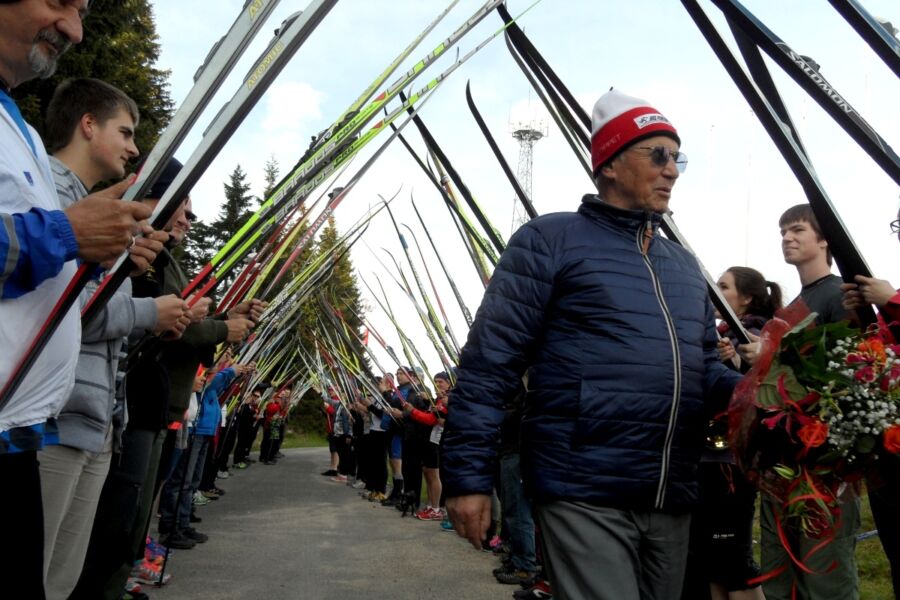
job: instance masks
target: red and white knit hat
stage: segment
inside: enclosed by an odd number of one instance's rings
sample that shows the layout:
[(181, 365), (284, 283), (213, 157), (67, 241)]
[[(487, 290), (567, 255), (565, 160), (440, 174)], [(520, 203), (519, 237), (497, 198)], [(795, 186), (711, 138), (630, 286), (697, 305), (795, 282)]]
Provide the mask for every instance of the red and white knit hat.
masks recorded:
[(656, 135), (666, 135), (681, 143), (676, 130), (666, 118), (644, 100), (626, 95), (612, 88), (595, 103), (592, 116), (592, 138), (591, 142), (592, 168), (594, 172), (621, 151), (638, 140)]

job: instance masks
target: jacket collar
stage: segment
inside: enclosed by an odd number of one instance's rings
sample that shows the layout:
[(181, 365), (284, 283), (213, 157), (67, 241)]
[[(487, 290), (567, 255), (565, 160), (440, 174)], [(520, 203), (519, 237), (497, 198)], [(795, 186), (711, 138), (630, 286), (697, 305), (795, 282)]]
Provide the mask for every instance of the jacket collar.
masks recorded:
[(630, 210), (620, 208), (607, 203), (595, 194), (585, 194), (582, 199), (582, 203), (578, 210), (579, 213), (592, 219), (605, 221), (615, 227), (630, 233), (635, 233), (643, 226), (649, 224), (655, 234), (663, 217), (660, 214), (648, 211)]

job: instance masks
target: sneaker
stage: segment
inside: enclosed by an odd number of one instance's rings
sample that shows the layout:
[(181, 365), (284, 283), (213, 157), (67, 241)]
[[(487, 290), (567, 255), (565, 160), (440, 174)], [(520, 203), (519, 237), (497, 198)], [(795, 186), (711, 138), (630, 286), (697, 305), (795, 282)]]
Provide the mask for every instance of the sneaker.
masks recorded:
[(198, 523), (202, 522), (202, 518), (196, 515), (196, 513), (192, 510), (189, 517), (189, 522), (192, 523)]
[(338, 475), (338, 471), (333, 469), (329, 469), (327, 470), (322, 472), (321, 475), (324, 476), (331, 477), (336, 476)]
[(536, 573), (517, 569), (514, 567), (510, 566), (510, 568), (496, 572), (494, 575), (497, 581), (502, 584), (514, 585), (518, 584), (525, 585), (532, 585), (535, 581)]
[(146, 566), (143, 562), (135, 565), (130, 572), (129, 578), (135, 582), (140, 584), (157, 585), (166, 585), (171, 579), (171, 575), (167, 574), (164, 579), (160, 582), (160, 575), (156, 572)]
[(552, 594), (549, 583), (544, 580), (537, 580), (534, 585), (527, 589), (523, 590), (517, 590), (513, 593), (513, 597), (517, 600), (552, 600)]
[(242, 470), (248, 468), (249, 464), (245, 462), (242, 461), (234, 465), (236, 469)]
[(128, 577), (130, 578), (126, 581), (125, 590), (126, 593), (140, 593), (142, 590), (141, 584), (135, 579)]
[(226, 470), (224, 471), (218, 471), (217, 475), (217, 479), (227, 479), (231, 476), (229, 472)]
[(121, 595), (119, 600), (150, 600), (150, 596), (142, 592), (138, 591), (126, 591)]
[(204, 543), (208, 541), (209, 537), (205, 534), (202, 533), (191, 527), (189, 527), (182, 530), (182, 534), (186, 537), (198, 543)]
[(284, 458), (285, 456), (282, 452), (278, 451), (275, 455), (275, 458)]
[(382, 502), (388, 498), (384, 493), (378, 492), (371, 492), (367, 499), (371, 502)]
[(200, 494), (209, 501), (219, 500), (219, 495), (215, 491), (211, 489), (212, 490), (204, 490), (200, 491)]
[(381, 501), (381, 505), (388, 507), (397, 506), (401, 500), (397, 497), (389, 497)]
[[(161, 544), (170, 548), (181, 549), (191, 549), (196, 545), (196, 541), (186, 536), (181, 531), (176, 531), (161, 537), (160, 542)], [(153, 583), (151, 582), (142, 582), (145, 583)]]
[(442, 531), (450, 532), (454, 532), (454, 527), (451, 521), (447, 518), (441, 521), (440, 526)]
[(199, 491), (194, 493), (192, 500), (192, 504), (195, 506), (203, 506), (210, 503), (210, 500), (204, 495)]
[(425, 521), (431, 520), (432, 510), (433, 510), (430, 506), (420, 510), (414, 513), (414, 518)]
[(249, 465), (255, 464), (258, 461), (255, 459), (253, 459), (249, 457), (248, 457), (244, 459), (244, 463), (245, 462)]
[(223, 489), (214, 486), (210, 491), (214, 492), (216, 495), (220, 497), (226, 495), (226, 491)]
[(338, 482), (345, 483), (348, 481), (348, 477), (345, 475), (338, 474), (331, 478), (332, 481)]
[(366, 485), (365, 481), (359, 480), (355, 482), (354, 482), (351, 487), (355, 489), (364, 489)]

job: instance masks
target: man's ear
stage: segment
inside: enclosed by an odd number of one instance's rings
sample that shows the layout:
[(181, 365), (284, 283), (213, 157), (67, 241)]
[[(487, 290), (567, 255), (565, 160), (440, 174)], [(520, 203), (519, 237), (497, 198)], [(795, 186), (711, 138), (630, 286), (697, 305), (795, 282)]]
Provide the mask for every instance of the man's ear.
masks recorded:
[(79, 130), (85, 140), (91, 140), (98, 124), (96, 118), (91, 113), (85, 113), (79, 121)]

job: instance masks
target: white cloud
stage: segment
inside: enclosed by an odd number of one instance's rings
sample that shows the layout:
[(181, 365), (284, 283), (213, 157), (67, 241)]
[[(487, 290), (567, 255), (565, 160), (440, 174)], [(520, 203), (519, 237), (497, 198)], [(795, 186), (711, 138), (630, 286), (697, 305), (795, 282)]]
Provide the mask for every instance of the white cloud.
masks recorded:
[(322, 118), (322, 104), (326, 96), (325, 93), (312, 87), (309, 83), (298, 81), (279, 82), (274, 83), (267, 92), (265, 98), (265, 114), (262, 120), (261, 126), (263, 130), (271, 132), (291, 132), (308, 129), (310, 123)]

